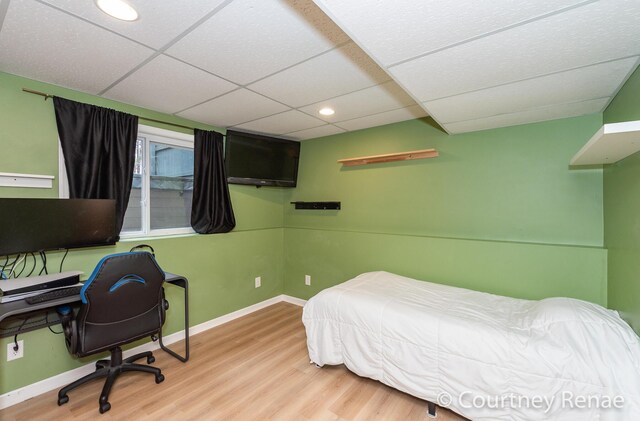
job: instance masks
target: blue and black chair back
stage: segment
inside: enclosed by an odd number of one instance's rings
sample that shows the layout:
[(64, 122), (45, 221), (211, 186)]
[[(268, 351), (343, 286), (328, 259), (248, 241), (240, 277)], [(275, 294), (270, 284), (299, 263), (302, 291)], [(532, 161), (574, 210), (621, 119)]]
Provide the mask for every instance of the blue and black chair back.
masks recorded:
[(59, 309), (67, 346), (70, 352), (79, 357), (95, 354), (106, 350), (110, 350), (110, 360), (97, 360), (95, 371), (62, 388), (58, 393), (58, 405), (66, 404), (69, 400), (69, 392), (86, 383), (99, 378), (106, 378), (99, 400), (99, 410), (102, 414), (111, 408), (108, 398), (116, 379), (120, 374), (133, 371), (146, 372), (154, 375), (157, 384), (165, 380), (159, 368), (137, 363), (138, 360), (146, 358), (148, 364), (152, 364), (155, 360), (151, 351), (146, 351), (123, 359), (121, 346), (142, 338), (158, 334), (163, 325), (168, 304), (164, 299), (163, 283), (166, 276), (156, 262), (154, 256), (147, 252), (129, 252), (106, 256), (98, 264), (91, 276), (83, 286), (80, 293), (82, 304), (76, 317), (70, 307)]
[(82, 305), (76, 319), (78, 336), (77, 341), (77, 349), (69, 351), (81, 357), (150, 336), (157, 334), (164, 322), (164, 297), (163, 284), (165, 277), (164, 271), (160, 268), (152, 254), (145, 252), (129, 252), (106, 256), (98, 264), (91, 276), (81, 290)]

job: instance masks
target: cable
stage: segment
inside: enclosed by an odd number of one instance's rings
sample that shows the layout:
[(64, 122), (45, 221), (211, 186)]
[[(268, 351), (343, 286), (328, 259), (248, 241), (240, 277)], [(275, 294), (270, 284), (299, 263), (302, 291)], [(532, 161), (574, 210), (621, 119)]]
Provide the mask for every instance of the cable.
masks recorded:
[(37, 266), (37, 260), (34, 253), (32, 252), (30, 253), (29, 253), (33, 259), (33, 264), (31, 270), (28, 275), (25, 276), (30, 277), (33, 273), (35, 270)]
[(49, 326), (49, 322), (48, 318), (49, 312), (47, 311), (45, 315), (45, 320), (47, 324), (48, 329), (53, 333), (56, 334), (60, 334), (64, 333), (64, 330), (60, 332), (58, 332), (54, 331), (50, 325)]
[(27, 322), (28, 318), (24, 318), (20, 326), (19, 327), (17, 332), (14, 337), (14, 346), (13, 348), (14, 352), (18, 352), (19, 348), (17, 338), (21, 330), (26, 322)]
[(43, 264), (43, 265), (41, 269), (38, 274), (38, 275), (42, 275), (45, 269), (44, 258), (41, 251), (40, 253), (39, 251), (39, 255), (41, 260)]
[[(27, 317), (25, 321), (24, 320), (21, 326), (22, 327), (29, 327), (33, 325), (37, 325), (46, 321), (45, 317), (40, 318), (36, 320), (30, 321), (28, 321), (32, 319), (31, 317)], [(15, 331), (17, 327), (10, 327), (6, 328), (0, 326), (0, 331), (8, 332), (9, 331)]]
[(130, 249), (130, 252), (133, 252), (138, 249), (149, 249), (150, 253), (155, 257), (155, 251), (153, 247), (147, 244), (139, 244)]
[(19, 254), (12, 262), (6, 262), (3, 266), (2, 270), (5, 274), (5, 278), (8, 279), (11, 277), (7, 275), (5, 271), (10, 269), (11, 266), (17, 262), (18, 257), (19, 259)]
[(27, 265), (27, 261), (28, 253), (25, 253), (23, 260), (24, 260), (23, 266), (19, 273), (17, 273), (15, 277), (18, 278), (20, 278), (22, 274), (25, 270)]
[(63, 268), (63, 265), (69, 251), (69, 249), (66, 249), (65, 253), (60, 264), (59, 272), (61, 273)]
[(18, 263), (22, 261), (20, 258), (21, 254), (18, 254), (16, 258), (12, 264), (11, 269), (9, 273), (8, 278), (11, 278), (13, 275), (15, 267)]
[(7, 254), (4, 259), (4, 263), (2, 264), (2, 268), (0, 271), (0, 278), (5, 279), (9, 279), (9, 278), (5, 272), (5, 269), (13, 263), (9, 263), (9, 257)]
[(39, 271), (39, 275), (42, 275), (42, 271), (43, 272), (48, 275), (47, 265), (47, 261), (46, 252), (42, 251), (40, 252), (39, 252), (42, 262), (43, 262), (43, 266), (40, 272)]
[(3, 265), (2, 264), (2, 269), (0, 269), (0, 279), (6, 279), (6, 277), (4, 273), (4, 270), (9, 260), (9, 256), (5, 256), (5, 261)]

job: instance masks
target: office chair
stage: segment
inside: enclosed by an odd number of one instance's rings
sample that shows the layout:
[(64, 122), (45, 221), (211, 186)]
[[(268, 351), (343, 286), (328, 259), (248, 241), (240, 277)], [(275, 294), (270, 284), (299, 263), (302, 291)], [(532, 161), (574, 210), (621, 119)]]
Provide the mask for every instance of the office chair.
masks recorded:
[(100, 360), (96, 362), (96, 371), (62, 388), (58, 394), (58, 406), (69, 402), (68, 392), (94, 379), (106, 377), (99, 401), (99, 410), (102, 414), (111, 408), (108, 398), (112, 387), (117, 377), (122, 373), (129, 371), (140, 371), (154, 374), (156, 383), (161, 383), (164, 379), (160, 369), (134, 362), (145, 357), (149, 365), (155, 361), (152, 352), (145, 352), (123, 359), (121, 346), (139, 339), (151, 336), (154, 340), (163, 325), (168, 304), (164, 298), (163, 284), (165, 275), (149, 252), (130, 252), (106, 256), (99, 262), (91, 276), (83, 286), (80, 293), (82, 303), (76, 317), (69, 306), (59, 309), (67, 347), (70, 353), (77, 357), (82, 357), (109, 350), (111, 355), (109, 360)]

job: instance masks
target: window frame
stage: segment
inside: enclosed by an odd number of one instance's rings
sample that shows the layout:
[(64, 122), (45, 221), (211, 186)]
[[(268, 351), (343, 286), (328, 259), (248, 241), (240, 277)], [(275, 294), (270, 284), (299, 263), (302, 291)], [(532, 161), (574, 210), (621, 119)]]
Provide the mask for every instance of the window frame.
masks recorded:
[[(150, 142), (194, 150), (194, 134), (190, 134), (139, 124), (138, 129), (138, 138), (143, 137), (143, 147), (142, 180), (141, 192), (142, 224), (142, 230), (136, 231), (123, 231), (119, 234), (121, 240), (163, 237), (168, 236), (195, 234), (195, 231), (190, 227), (155, 229), (151, 229), (150, 223), (151, 217), (151, 207), (149, 202), (150, 194), (150, 176), (149, 172), (150, 164)], [(58, 142), (59, 150), (59, 198), (69, 198), (69, 193), (68, 181), (64, 159), (60, 142)]]

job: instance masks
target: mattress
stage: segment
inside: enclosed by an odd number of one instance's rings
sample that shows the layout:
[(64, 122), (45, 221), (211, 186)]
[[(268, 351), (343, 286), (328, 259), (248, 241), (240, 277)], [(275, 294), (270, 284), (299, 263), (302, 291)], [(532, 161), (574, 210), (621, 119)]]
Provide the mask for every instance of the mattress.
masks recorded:
[(640, 420), (640, 347), (638, 337), (616, 312), (591, 303), (569, 298), (551, 298), (538, 301), (521, 300), (416, 280), (385, 272), (371, 272), (324, 290), (309, 300), (304, 307), (303, 316), (310, 360), (320, 366), (343, 364), (356, 374), (373, 379), (412, 395), (448, 407), (471, 420)]

